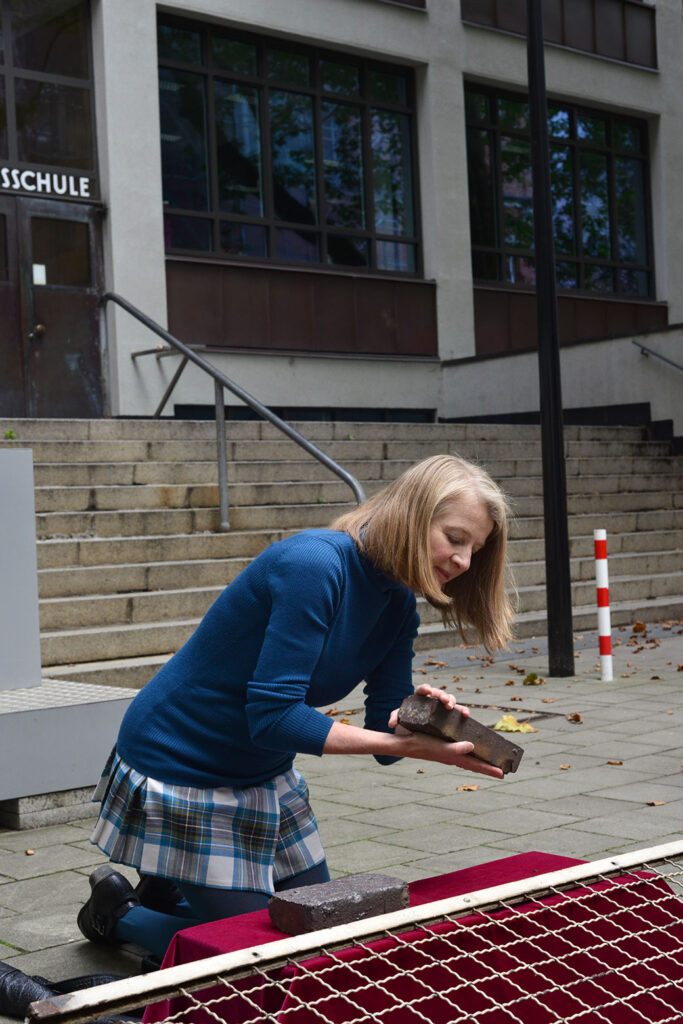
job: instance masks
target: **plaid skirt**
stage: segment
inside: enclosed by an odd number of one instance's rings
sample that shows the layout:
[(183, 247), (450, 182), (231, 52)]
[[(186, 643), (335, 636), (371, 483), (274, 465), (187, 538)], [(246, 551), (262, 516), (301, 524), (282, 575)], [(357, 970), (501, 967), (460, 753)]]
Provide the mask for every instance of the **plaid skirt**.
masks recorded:
[(248, 890), (272, 894), (275, 884), (322, 863), (325, 856), (303, 777), (294, 769), (263, 783), (242, 788), (223, 787), (211, 789), (175, 786), (154, 780), (134, 771), (113, 750), (92, 799), (101, 802), (100, 814), (90, 841), (115, 862), (126, 864), (148, 874), (209, 887)]

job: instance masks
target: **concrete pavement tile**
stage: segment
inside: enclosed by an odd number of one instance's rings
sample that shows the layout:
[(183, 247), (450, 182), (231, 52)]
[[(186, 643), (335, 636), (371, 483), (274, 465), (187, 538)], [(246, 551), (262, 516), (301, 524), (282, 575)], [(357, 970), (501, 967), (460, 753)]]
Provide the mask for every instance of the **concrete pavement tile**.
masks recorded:
[(501, 808), (508, 808), (510, 804), (509, 796), (502, 791), (495, 791), (490, 789), (473, 792), (457, 791), (445, 796), (434, 798), (430, 797), (424, 801), (426, 806), (443, 808), (452, 812), (456, 815), (465, 814), (477, 817), (482, 813), (486, 813)]
[(385, 871), (391, 875), (390, 866), (411, 861), (415, 855), (412, 851), (370, 841), (359, 841), (332, 847), (327, 858), (330, 869), (342, 875), (362, 872)]
[(540, 833), (546, 829), (560, 827), (565, 824), (570, 824), (575, 820), (568, 815), (545, 811), (541, 812), (531, 807), (510, 806), (505, 810), (498, 810), (479, 815), (475, 818), (477, 827), (505, 833), (512, 835), (519, 835), (531, 833)]
[(6, 850), (14, 852), (24, 852), (28, 847), (36, 850), (59, 844), (65, 844), (81, 840), (86, 837), (92, 829), (87, 832), (70, 824), (62, 824), (18, 831), (13, 830), (0, 832), (0, 850)]
[(84, 883), (84, 876), (76, 871), (61, 871), (58, 876), (50, 874), (10, 883), (0, 888), (0, 904), (13, 910), (25, 913), (43, 908), (48, 909), (65, 904), (72, 904), (79, 901), (84, 902), (89, 893), (87, 882)]
[[(29, 974), (37, 974), (50, 980), (62, 980), (87, 974), (104, 973), (126, 976), (139, 973), (139, 957), (133, 957), (120, 948), (100, 946), (83, 940), (79, 932), (78, 941), (36, 952), (17, 954), (13, 959), (12, 965)], [(6, 955), (1, 952), (0, 959)], [(12, 1024), (16, 1024), (16, 1020), (12, 1020)]]
[(603, 815), (609, 817), (623, 812), (623, 801), (592, 795), (572, 795), (544, 801), (534, 801), (532, 807), (542, 813), (547, 812), (564, 814), (573, 818), (575, 822)]
[(626, 786), (612, 786), (597, 790), (593, 795), (604, 796), (621, 801), (629, 801), (647, 806), (650, 801), (663, 801), (667, 804), (677, 804), (680, 809), (680, 794), (675, 786), (671, 786), (657, 779), (648, 780)]
[(436, 875), (448, 873), (483, 864), (487, 864), (510, 856), (509, 852), (500, 850), (488, 845), (486, 846), (477, 846), (462, 850), (429, 858), (425, 861), (416, 862), (416, 870), (420, 870), (420, 878), (430, 878)]
[(340, 792), (339, 795), (329, 794), (328, 802), (337, 803), (342, 807), (355, 807), (369, 809), (379, 809), (399, 805), (404, 798), (404, 793), (391, 787), (383, 787), (379, 789), (368, 789), (358, 788), (357, 790)]
[(76, 924), (76, 918), (81, 902), (73, 902), (70, 907), (64, 905), (56, 908), (43, 906), (31, 912), (15, 915), (9, 919), (4, 919), (2, 923), (2, 932), (3, 940), (28, 952), (64, 944), (82, 938)]
[[(670, 819), (660, 818), (655, 814), (645, 815), (640, 809), (634, 810), (630, 815), (624, 814), (607, 818), (599, 818), (584, 820), (575, 823), (573, 827), (582, 831), (626, 838), (656, 842), (672, 841), (677, 838), (683, 839), (680, 816), (677, 821)], [(655, 812), (665, 808), (652, 808), (646, 807), (647, 812)]]
[(506, 839), (500, 837), (495, 842), (495, 848), (512, 852), (528, 852), (539, 849), (543, 852), (589, 860), (599, 859), (612, 851), (624, 852), (633, 847), (633, 842), (627, 841), (618, 846), (613, 836), (601, 836), (594, 834), (566, 828), (552, 830), (546, 830), (539, 836), (517, 836)]
[(368, 823), (361, 823), (345, 817), (335, 819), (327, 818), (323, 819), (318, 818), (319, 831), (325, 849), (338, 845), (351, 842), (357, 840), (380, 839), (390, 834), (390, 829), (378, 827)]
[(37, 849), (32, 857), (22, 853), (0, 853), (0, 872), (16, 880), (50, 874), (77, 867), (93, 864), (100, 860), (102, 855), (96, 848), (91, 847), (92, 852), (61, 844)]
[(461, 825), (454, 823), (434, 825), (426, 829), (415, 828), (395, 832), (384, 840), (386, 845), (401, 847), (411, 850), (421, 850), (427, 855), (450, 852), (499, 840), (501, 836), (500, 832)]
[(355, 813), (346, 815), (349, 819), (362, 824), (379, 825), (392, 829), (404, 829), (412, 827), (428, 828), (434, 823), (444, 822), (449, 816), (448, 811), (435, 807), (427, 807), (420, 802), (410, 803), (405, 801), (398, 805), (366, 812)]
[(547, 801), (586, 792), (586, 783), (584, 779), (578, 777), (579, 773), (573, 775), (571, 771), (558, 772), (556, 776), (548, 776), (543, 778), (527, 780), (515, 783), (509, 787), (511, 792), (511, 799), (521, 803), (529, 803), (532, 797)]

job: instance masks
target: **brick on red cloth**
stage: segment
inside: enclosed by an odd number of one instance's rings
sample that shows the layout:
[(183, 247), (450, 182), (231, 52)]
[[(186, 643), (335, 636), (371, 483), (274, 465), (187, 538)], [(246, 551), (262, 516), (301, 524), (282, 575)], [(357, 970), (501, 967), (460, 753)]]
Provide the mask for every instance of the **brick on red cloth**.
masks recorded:
[[(409, 883), (410, 905), (415, 906), (514, 881), (579, 864), (580, 860), (539, 852), (529, 852), (499, 859), (492, 862)], [(164, 968), (283, 939), (284, 934), (272, 924), (267, 909), (189, 928), (178, 933), (171, 942), (162, 964)], [(161, 1002), (147, 1008), (143, 1019), (146, 1024), (154, 1024), (179, 1011), (186, 1002), (181, 998)], [(208, 1014), (204, 1023), (197, 1019), (196, 1024), (209, 1024)]]

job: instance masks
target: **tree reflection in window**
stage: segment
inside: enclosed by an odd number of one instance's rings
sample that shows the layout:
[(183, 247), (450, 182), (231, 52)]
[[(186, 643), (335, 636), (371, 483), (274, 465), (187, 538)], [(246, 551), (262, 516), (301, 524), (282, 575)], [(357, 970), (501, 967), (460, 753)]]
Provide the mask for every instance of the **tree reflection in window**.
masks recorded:
[[(552, 197), (557, 281), (560, 288), (649, 297), (652, 287), (647, 188), (647, 150), (646, 127), (643, 122), (553, 102), (548, 107)], [(466, 105), (472, 263), (475, 280), (520, 285), (534, 285), (533, 185), (528, 108), (525, 97), (477, 87), (466, 87)]]
[(164, 197), (168, 218), (167, 242), (171, 249), (206, 251), (207, 241), (219, 256), (325, 263), (341, 267), (416, 274), (420, 268), (415, 191), (413, 119), (415, 113), (412, 71), (310, 47), (290, 47), (247, 33), (230, 31), (165, 15), (159, 18), (160, 82)]

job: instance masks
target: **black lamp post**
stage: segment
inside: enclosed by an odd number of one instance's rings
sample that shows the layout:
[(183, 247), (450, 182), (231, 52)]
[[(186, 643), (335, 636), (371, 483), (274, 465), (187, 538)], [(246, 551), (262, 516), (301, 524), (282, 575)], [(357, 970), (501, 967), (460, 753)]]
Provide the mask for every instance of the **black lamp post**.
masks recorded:
[(571, 592), (561, 389), (549, 149), (543, 39), (542, 0), (527, 0), (527, 46), (533, 181), (536, 283), (537, 296), (541, 442), (542, 448), (549, 664), (549, 676), (565, 676), (574, 674)]

